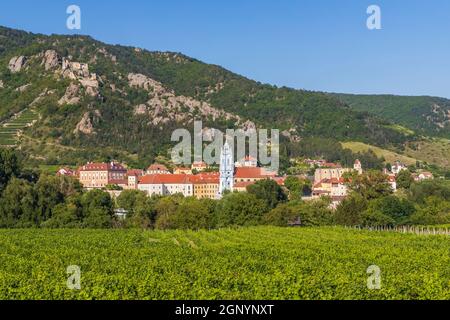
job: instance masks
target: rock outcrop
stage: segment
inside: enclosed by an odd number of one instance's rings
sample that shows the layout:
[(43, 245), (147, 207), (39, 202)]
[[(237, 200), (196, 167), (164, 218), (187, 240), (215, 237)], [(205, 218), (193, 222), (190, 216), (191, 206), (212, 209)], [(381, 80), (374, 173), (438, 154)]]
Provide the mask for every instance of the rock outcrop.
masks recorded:
[(61, 58), (57, 53), (55, 50), (48, 50), (44, 52), (42, 64), (43, 64), (46, 71), (57, 67), (61, 65)]
[(75, 129), (74, 132), (75, 134), (79, 133), (83, 133), (87, 135), (94, 134), (95, 132), (93, 124), (93, 122), (97, 121), (101, 116), (100, 111), (96, 110), (91, 113), (92, 112), (87, 112), (83, 114), (82, 118), (78, 124), (77, 124)]
[(134, 113), (139, 115), (148, 114), (151, 119), (151, 124), (156, 125), (173, 121), (192, 121), (196, 115), (211, 119), (214, 121), (220, 118), (228, 120), (234, 120), (237, 126), (242, 120), (237, 116), (215, 108), (208, 103), (197, 100), (191, 97), (183, 96), (178, 96), (171, 90), (166, 89), (161, 83), (142, 74), (129, 73), (128, 76), (129, 86), (146, 90), (149, 95), (149, 99), (146, 104), (135, 106)]
[(73, 83), (71, 83), (67, 88), (65, 94), (58, 102), (59, 105), (70, 104), (76, 104), (80, 102), (79, 92), (80, 90), (80, 86)]
[(2, 80), (0, 80), (0, 88), (4, 88), (4, 84)]
[(25, 56), (20, 56), (16, 57), (13, 57), (9, 62), (8, 67), (11, 72), (14, 73), (20, 72), (24, 67), (27, 60)]
[(161, 83), (150, 78), (142, 74), (137, 74), (132, 73), (128, 74), (129, 85), (132, 87), (136, 87), (144, 89), (148, 91), (150, 90), (154, 92), (154, 93), (161, 94), (168, 93), (169, 91), (164, 88)]
[(23, 85), (15, 89), (15, 91), (22, 92), (23, 92), (32, 84), (26, 84), (24, 85)]
[(78, 80), (81, 84), (86, 90), (86, 94), (94, 97), (99, 95), (99, 83), (96, 73), (89, 73), (89, 65), (84, 63), (77, 62), (73, 62), (68, 59), (63, 58), (62, 69), (62, 76), (69, 79), (74, 80)]

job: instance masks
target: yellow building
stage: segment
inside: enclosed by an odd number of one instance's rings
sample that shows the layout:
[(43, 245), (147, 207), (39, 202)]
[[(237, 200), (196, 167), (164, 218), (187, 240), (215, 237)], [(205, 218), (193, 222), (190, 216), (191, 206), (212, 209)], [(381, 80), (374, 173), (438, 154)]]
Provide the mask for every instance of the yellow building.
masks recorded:
[(194, 196), (199, 199), (203, 199), (205, 198), (212, 199), (216, 199), (219, 191), (219, 177), (218, 173), (204, 173), (201, 174), (190, 176), (190, 181), (193, 185)]

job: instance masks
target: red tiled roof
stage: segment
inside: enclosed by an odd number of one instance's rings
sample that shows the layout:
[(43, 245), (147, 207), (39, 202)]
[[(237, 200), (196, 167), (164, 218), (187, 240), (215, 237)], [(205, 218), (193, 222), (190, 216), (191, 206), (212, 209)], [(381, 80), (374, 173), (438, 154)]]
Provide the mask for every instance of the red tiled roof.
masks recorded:
[(148, 167), (148, 170), (151, 171), (168, 171), (167, 167), (164, 165), (155, 163)]
[(334, 178), (334, 177), (329, 179), (327, 178), (323, 179), (315, 185), (321, 185), (322, 183), (335, 184), (341, 184), (345, 183), (345, 179), (341, 177), (342, 178)]
[(62, 167), (64, 168), (60, 168), (57, 172), (58, 177), (59, 176), (64, 175), (68, 176), (72, 176), (76, 175), (76, 171), (73, 170), (69, 168), (65, 167)]
[(262, 171), (262, 168), (258, 167), (238, 167), (237, 169), (236, 167), (235, 178), (266, 178), (267, 176), (268, 175), (264, 175)]
[(126, 170), (122, 164), (114, 163), (87, 163), (87, 164), (79, 168), (79, 171), (124, 171)]
[(128, 170), (127, 173), (128, 176), (143, 176), (144, 173), (143, 170), (137, 169), (130, 169), (132, 170)]
[(189, 175), (189, 181), (194, 184), (218, 184), (220, 179), (220, 175), (217, 173), (213, 173), (215, 174), (203, 174), (193, 175)]
[(139, 184), (189, 184), (189, 175), (183, 174), (155, 174), (151, 175), (148, 175), (144, 176), (139, 179)]
[(341, 168), (341, 165), (340, 164), (332, 163), (325, 163), (324, 162), (323, 167), (337, 168)]

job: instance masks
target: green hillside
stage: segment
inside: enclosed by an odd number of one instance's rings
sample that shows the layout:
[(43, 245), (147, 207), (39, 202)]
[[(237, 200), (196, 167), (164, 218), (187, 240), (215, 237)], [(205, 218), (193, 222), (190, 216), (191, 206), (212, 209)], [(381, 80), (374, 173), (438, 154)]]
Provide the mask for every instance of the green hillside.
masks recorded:
[(361, 95), (339, 94), (332, 94), (344, 103), (348, 104), (352, 109), (359, 111), (364, 111), (391, 121), (401, 125), (419, 134), (449, 138), (450, 136), (450, 100), (444, 98), (424, 96), (405, 96), (383, 95)]
[[(392, 127), (392, 123), (352, 109), (338, 99), (327, 94), (266, 85), (240, 76), (215, 65), (210, 65), (178, 53), (145, 51), (139, 48), (107, 45), (86, 36), (38, 35), (0, 27), (0, 38), (4, 40), (0, 46), (0, 121), (7, 122), (15, 118), (17, 114), (32, 106), (39, 116), (38, 121), (30, 128), (23, 131), (20, 139), (16, 142), (29, 160), (38, 161), (42, 164), (66, 163), (74, 164), (88, 160), (107, 160), (111, 157), (141, 165), (147, 164), (158, 155), (166, 155), (172, 144), (169, 139), (174, 128), (187, 128), (192, 131), (193, 119), (202, 119), (205, 127), (221, 129), (230, 128), (244, 128), (251, 126), (280, 129), (282, 133), (283, 154), (287, 156), (297, 140), (306, 137), (320, 137), (337, 139), (341, 141), (358, 141), (378, 146), (401, 145), (413, 137)], [(86, 70), (73, 71), (79, 67), (79, 63), (86, 63)], [(71, 65), (64, 70), (63, 60)], [(5, 136), (5, 142), (12, 142), (11, 138)]]

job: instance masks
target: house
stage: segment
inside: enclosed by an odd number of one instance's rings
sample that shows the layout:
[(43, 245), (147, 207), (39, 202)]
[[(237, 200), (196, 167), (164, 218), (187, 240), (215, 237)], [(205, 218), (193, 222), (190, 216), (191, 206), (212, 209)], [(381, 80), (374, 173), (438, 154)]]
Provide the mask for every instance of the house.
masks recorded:
[(196, 198), (201, 199), (207, 198), (210, 199), (216, 199), (218, 195), (219, 191), (219, 181), (220, 177), (219, 173), (215, 172), (209, 173), (202, 173), (195, 175), (190, 175), (189, 180), (193, 186), (193, 194)]
[(77, 176), (77, 172), (69, 168), (65, 167), (63, 167), (58, 170), (56, 174), (58, 176)]
[(137, 189), (138, 182), (140, 177), (144, 176), (144, 171), (142, 170), (137, 169), (127, 170), (127, 180), (128, 182), (127, 189)]
[(149, 196), (156, 195), (168, 195), (181, 194), (186, 197), (193, 196), (193, 185), (190, 181), (189, 176), (184, 174), (152, 174), (150, 175), (146, 175), (140, 178), (138, 184), (138, 190), (146, 192)]
[(336, 168), (320, 168), (315, 170), (314, 179), (314, 184), (317, 184), (326, 179), (341, 179), (344, 174), (345, 173), (350, 172), (353, 170), (349, 168), (334, 167)]
[(304, 159), (304, 163), (308, 165), (312, 168), (316, 167), (322, 167), (327, 163), (326, 160), (321, 159), (319, 160), (306, 159), (305, 161)]
[(430, 180), (434, 178), (433, 174), (432, 173), (427, 171), (423, 171), (423, 172), (413, 174), (412, 176), (414, 180), (414, 181), (419, 182), (425, 180)]
[(146, 173), (147, 175), (166, 174), (170, 174), (170, 172), (166, 166), (162, 164), (155, 163), (148, 167), (147, 171), (146, 169)]
[(173, 173), (176, 174), (183, 174), (192, 175), (192, 170), (190, 168), (184, 167), (178, 167), (176, 168), (175, 168)]
[(403, 170), (407, 170), (407, 167), (399, 161), (397, 160), (393, 166), (392, 164), (391, 172), (396, 175), (397, 175)]
[(257, 159), (251, 156), (247, 156), (236, 162), (235, 163), (235, 167), (257, 167), (258, 165)]
[(355, 171), (359, 174), (362, 174), (363, 171), (361, 162), (357, 159), (354, 163), (353, 168), (342, 168), (339, 164), (331, 163), (327, 163), (321, 168), (315, 170), (314, 181), (315, 185), (325, 179), (341, 179), (345, 173)]
[(274, 178), (275, 177), (275, 173), (267, 171), (265, 168), (257, 167), (239, 167), (235, 169), (234, 178), (234, 183), (243, 182), (255, 182), (259, 180), (270, 178)]
[(194, 161), (191, 166), (191, 170), (194, 171), (200, 172), (205, 171), (208, 167), (208, 166), (205, 162), (201, 161)]
[(393, 191), (396, 192), (397, 190), (396, 175), (394, 174), (389, 174), (387, 178), (390, 185)]
[(345, 197), (348, 193), (348, 189), (343, 178), (338, 178), (324, 179), (317, 183), (313, 185), (312, 191), (312, 195), (315, 199), (323, 196), (338, 197)]
[(110, 163), (89, 163), (79, 168), (79, 180), (83, 187), (87, 189), (94, 189), (103, 188), (109, 185), (117, 185), (125, 188), (128, 184), (127, 177), (127, 171), (123, 165), (113, 162)]
[(359, 159), (356, 159), (354, 163), (353, 169), (361, 175), (363, 172), (362, 165)]

